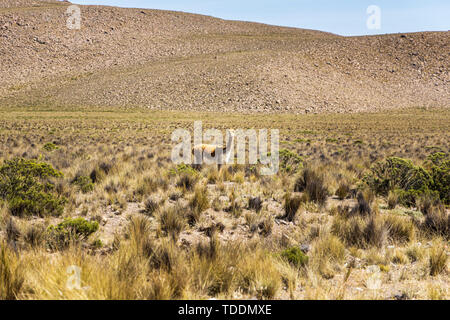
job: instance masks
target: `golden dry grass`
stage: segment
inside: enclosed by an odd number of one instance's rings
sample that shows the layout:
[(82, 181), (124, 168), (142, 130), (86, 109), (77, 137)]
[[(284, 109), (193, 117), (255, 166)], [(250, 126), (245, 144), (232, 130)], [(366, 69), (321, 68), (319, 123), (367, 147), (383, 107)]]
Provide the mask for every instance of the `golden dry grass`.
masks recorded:
[[(394, 299), (396, 295), (405, 293), (410, 299), (448, 299), (448, 238), (424, 231), (421, 226), (423, 215), (415, 208), (389, 207), (387, 198), (367, 194), (374, 217), (358, 216), (348, 217), (337, 207), (356, 204), (355, 196), (334, 196), (343, 181), (354, 190), (373, 162), (393, 155), (409, 158), (420, 165), (433, 150), (449, 151), (449, 110), (410, 109), (406, 112), (344, 115), (308, 115), (304, 116), (268, 115), (243, 116), (236, 114), (160, 112), (78, 111), (13, 111), (5, 108), (0, 111), (0, 162), (15, 157), (36, 158), (49, 163), (64, 173), (64, 178), (57, 182), (56, 190), (69, 199), (62, 217), (22, 218), (11, 216), (5, 203), (0, 206), (1, 253), (0, 257), (1, 299), (205, 299), (209, 298), (310, 299)], [(212, 165), (198, 172), (191, 189), (176, 186), (181, 175), (172, 173), (175, 166), (170, 162), (171, 133), (174, 128), (192, 129), (193, 120), (204, 120), (204, 128), (280, 128), (281, 147), (297, 153), (324, 175), (324, 185), (330, 195), (323, 206), (303, 198), (292, 222), (281, 219), (286, 192), (294, 193), (294, 185), (300, 173), (280, 173), (269, 177), (261, 177), (244, 166), (227, 166), (219, 172)], [(61, 221), (65, 217), (80, 217), (99, 222), (101, 229), (82, 242), (75, 242), (65, 249), (49, 250), (45, 233), (46, 228)], [(284, 249), (303, 245), (308, 247), (309, 264), (299, 269), (279, 256)], [(94, 190), (84, 193), (71, 181), (78, 174), (94, 178)], [(366, 228), (367, 237), (348, 240), (361, 234), (341, 225), (352, 220)], [(68, 287), (74, 268), (80, 268), (80, 288)], [(258, 211), (249, 207), (249, 197), (262, 198), (262, 208)], [(59, 148), (49, 151), (42, 147), (50, 141)], [(332, 226), (341, 223), (340, 233)]]

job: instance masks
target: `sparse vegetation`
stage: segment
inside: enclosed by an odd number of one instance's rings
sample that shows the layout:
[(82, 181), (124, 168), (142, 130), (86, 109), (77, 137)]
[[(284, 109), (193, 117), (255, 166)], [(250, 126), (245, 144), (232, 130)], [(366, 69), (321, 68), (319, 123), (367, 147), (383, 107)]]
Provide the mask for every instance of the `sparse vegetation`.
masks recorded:
[[(366, 268), (375, 263), (386, 277), (399, 274), (399, 278), (384, 283), (379, 297), (391, 298), (387, 292), (406, 286), (415, 290), (415, 298), (446, 298), (447, 261), (443, 262), (448, 252), (448, 207), (432, 183), (426, 192), (402, 189), (397, 185), (385, 193), (379, 193), (366, 182), (374, 164), (394, 154), (424, 169), (434, 182), (433, 166), (439, 166), (444, 156), (427, 157), (420, 145), (440, 145), (446, 150), (448, 144), (438, 129), (447, 113), (418, 113), (427, 120), (419, 123), (431, 134), (412, 137), (404, 123), (408, 123), (409, 115), (399, 115), (402, 121), (376, 113), (373, 120), (350, 119), (334, 115), (323, 117), (305, 134), (313, 116), (307, 122), (303, 117), (263, 116), (256, 121), (249, 115), (244, 125), (239, 117), (227, 115), (222, 118), (230, 127), (263, 126), (274, 118), (284, 127), (301, 128), (297, 130), (281, 130), (282, 137), (297, 131), (308, 136), (310, 142), (290, 142), (289, 151), (302, 153), (302, 165), (288, 173), (283, 170), (273, 176), (258, 176), (258, 167), (224, 166), (219, 171), (212, 166), (197, 170), (185, 165), (175, 166), (171, 163), (169, 149), (164, 147), (167, 125), (188, 126), (191, 114), (175, 115), (168, 119), (156, 112), (149, 116), (144, 114), (88, 113), (81, 123), (69, 113), (42, 113), (35, 126), (44, 127), (50, 122), (59, 148), (39, 159), (47, 133), (28, 131), (21, 114), (3, 113), (0, 150), (1, 167), (15, 159), (48, 166), (60, 174), (46, 177), (35, 176), (31, 179), (56, 199), (66, 199), (58, 212), (44, 210), (42, 214), (19, 214), (11, 208), (9, 197), (2, 196), (0, 203), (0, 238), (7, 253), (8, 267), (0, 270), (10, 280), (8, 299), (64, 298), (69, 299), (127, 299), (256, 298), (260, 299), (279, 298), (373, 298), (368, 291), (357, 293), (352, 288), (366, 281)], [(83, 282), (91, 289), (81, 292), (59, 286), (67, 280), (65, 270), (70, 264), (83, 268)], [(347, 120), (364, 143), (357, 144), (340, 129), (336, 131), (337, 143), (322, 144), (332, 129)], [(378, 132), (379, 122), (397, 131), (388, 144), (383, 141), (385, 133)], [(78, 128), (75, 135), (62, 129), (70, 126)], [(370, 152), (377, 149), (378, 159), (371, 159)], [(84, 193), (81, 188), (84, 184), (94, 186)], [(411, 205), (401, 197), (413, 195)], [(341, 279), (347, 279), (344, 286), (335, 286)], [(205, 115), (205, 126), (213, 125)], [(404, 145), (414, 145), (406, 151)]]

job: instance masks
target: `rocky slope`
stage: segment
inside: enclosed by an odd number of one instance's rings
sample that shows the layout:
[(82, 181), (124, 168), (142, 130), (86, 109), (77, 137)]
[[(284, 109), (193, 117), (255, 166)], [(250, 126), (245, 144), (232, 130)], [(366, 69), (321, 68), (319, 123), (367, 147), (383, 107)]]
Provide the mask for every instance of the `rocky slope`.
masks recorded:
[(410, 107), (450, 107), (450, 77), (449, 72), (450, 32), (431, 32), (360, 37), (343, 37), (318, 31), (270, 26), (261, 24), (223, 20), (201, 15), (176, 12), (95, 6), (80, 6), (82, 14), (82, 29), (73, 31), (66, 27), (68, 3), (56, 1), (6, 0), (0, 6), (0, 106), (100, 107), (141, 107), (150, 109), (257, 112), (345, 112), (368, 111)]

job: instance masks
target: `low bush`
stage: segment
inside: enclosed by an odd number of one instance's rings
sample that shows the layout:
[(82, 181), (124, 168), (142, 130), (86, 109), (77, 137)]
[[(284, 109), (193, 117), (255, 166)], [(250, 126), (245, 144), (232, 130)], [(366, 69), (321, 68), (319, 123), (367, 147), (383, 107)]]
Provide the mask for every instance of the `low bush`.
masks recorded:
[(47, 142), (49, 143), (46, 143), (43, 147), (44, 150), (50, 152), (54, 151), (55, 150), (59, 149), (59, 147), (53, 143), (51, 142)]
[(408, 206), (414, 206), (418, 198), (423, 196), (436, 197), (446, 204), (450, 204), (450, 161), (447, 155), (441, 153), (430, 155), (427, 164), (428, 170), (420, 166), (416, 166), (409, 160), (396, 157), (390, 157), (383, 161), (378, 162), (371, 167), (371, 172), (364, 177), (364, 181), (378, 194), (387, 196), (390, 191), (395, 191), (398, 198), (399, 203)]
[(88, 193), (93, 191), (94, 189), (94, 184), (90, 177), (82, 175), (78, 175), (72, 180), (72, 184), (73, 184), (79, 187), (80, 191), (83, 193)]
[(280, 151), (279, 149), (279, 156), (280, 170), (283, 172), (291, 173), (296, 172), (303, 167), (303, 158), (297, 154), (289, 150), (285, 149), (281, 149)]
[(48, 242), (49, 246), (53, 249), (59, 249), (67, 247), (71, 242), (83, 241), (88, 238), (91, 234), (95, 232), (99, 229), (99, 225), (97, 221), (91, 222), (88, 221), (83, 218), (66, 218), (64, 221), (55, 226), (53, 225), (48, 227), (47, 232)]
[(309, 260), (308, 256), (303, 253), (300, 248), (296, 247), (291, 247), (281, 252), (281, 257), (297, 268), (303, 267), (307, 265)]
[(56, 193), (55, 188), (54, 179), (61, 178), (62, 174), (47, 163), (21, 158), (15, 158), (11, 160), (6, 160), (0, 168), (0, 199), (7, 200), (11, 214), (17, 216), (28, 216), (35, 215), (43, 217), (49, 215), (59, 216), (63, 212), (66, 199)]
[(370, 187), (377, 193), (387, 196), (389, 191), (397, 189), (407, 190), (426, 190), (432, 185), (432, 179), (430, 174), (424, 169), (418, 166), (415, 166), (411, 161), (396, 157), (391, 157), (383, 161), (378, 162), (371, 167), (371, 173), (365, 176), (365, 180)]

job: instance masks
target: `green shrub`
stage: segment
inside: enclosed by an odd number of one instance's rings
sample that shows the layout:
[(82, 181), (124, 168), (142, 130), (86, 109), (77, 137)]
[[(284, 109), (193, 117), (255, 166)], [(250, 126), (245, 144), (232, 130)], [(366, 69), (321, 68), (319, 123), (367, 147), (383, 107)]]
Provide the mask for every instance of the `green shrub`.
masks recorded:
[(279, 149), (279, 157), (280, 169), (281, 171), (289, 173), (296, 172), (303, 167), (303, 158), (297, 154), (289, 150), (285, 149), (281, 149), (280, 151)]
[(97, 221), (91, 222), (88, 221), (83, 218), (66, 218), (64, 221), (55, 226), (53, 225), (48, 227), (47, 231), (47, 235), (49, 239), (48, 244), (53, 248), (62, 248), (68, 246), (71, 241), (79, 241), (88, 238), (91, 234), (95, 232), (99, 229), (99, 225)]
[(72, 184), (77, 185), (82, 193), (88, 193), (93, 191), (94, 189), (94, 185), (90, 177), (81, 175), (78, 175), (72, 180)]
[(427, 198), (439, 199), (439, 195), (438, 192), (430, 190), (404, 190), (398, 189), (394, 191), (396, 194), (398, 198), (398, 202), (403, 205), (411, 207), (417, 205), (419, 199), (426, 198)]
[(401, 189), (406, 191), (413, 190), (428, 190), (432, 183), (432, 179), (429, 173), (421, 167), (414, 165), (411, 161), (396, 157), (391, 157), (377, 163), (371, 167), (371, 173), (364, 178), (367, 184), (377, 193), (387, 196), (389, 191), (396, 189)]
[(43, 146), (43, 148), (44, 150), (50, 152), (54, 151), (55, 150), (59, 149), (60, 148), (53, 143), (51, 142), (47, 143)]
[(300, 248), (296, 247), (292, 247), (285, 250), (281, 252), (281, 257), (296, 267), (300, 268), (301, 267), (306, 266), (308, 263), (309, 257), (302, 252)]
[(0, 199), (7, 200), (11, 214), (18, 216), (25, 216), (36, 215), (41, 216), (52, 215), (59, 216), (63, 211), (66, 199), (58, 195), (55, 191), (55, 185), (51, 178), (58, 178), (62, 177), (62, 173), (54, 169), (51, 165), (41, 162), (20, 158), (13, 158), (15, 159), (5, 161), (0, 168)]
[(439, 158), (439, 162), (437, 159), (434, 159), (434, 164), (431, 169), (431, 174), (433, 182), (432, 181), (431, 189), (437, 191), (442, 202), (448, 205), (450, 204), (450, 160), (446, 155), (445, 159)]
[(440, 152), (430, 156), (426, 164), (429, 169), (414, 165), (411, 161), (395, 157), (391, 157), (372, 166), (370, 173), (364, 177), (364, 180), (377, 194), (388, 195), (390, 191), (395, 191), (399, 199), (399, 203), (409, 206), (415, 205), (416, 201), (419, 197), (428, 196), (440, 198), (443, 203), (450, 204), (450, 161), (447, 155)]
[(198, 173), (195, 169), (188, 165), (184, 164), (178, 164), (176, 168), (173, 168), (169, 170), (169, 174), (171, 175), (175, 175), (186, 174), (196, 176)]

